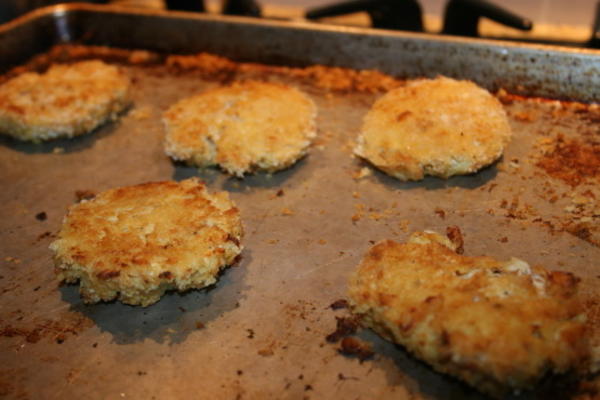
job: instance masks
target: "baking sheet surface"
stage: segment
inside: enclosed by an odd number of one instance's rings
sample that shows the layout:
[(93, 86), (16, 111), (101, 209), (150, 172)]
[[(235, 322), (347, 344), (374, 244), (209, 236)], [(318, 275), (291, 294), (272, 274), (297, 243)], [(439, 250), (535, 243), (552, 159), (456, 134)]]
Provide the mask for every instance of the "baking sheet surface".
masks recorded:
[[(82, 137), (39, 144), (20, 143), (6, 138), (0, 139), (1, 264), (0, 281), (0, 395), (19, 399), (120, 398), (327, 399), (483, 398), (478, 393), (452, 379), (437, 374), (399, 348), (364, 330), (358, 335), (373, 346), (376, 356), (364, 362), (338, 354), (339, 344), (328, 343), (324, 338), (335, 330), (336, 316), (345, 315), (345, 310), (333, 311), (328, 305), (345, 296), (348, 276), (374, 241), (387, 238), (404, 241), (413, 230), (431, 229), (444, 232), (447, 226), (458, 225), (465, 236), (466, 255), (489, 255), (503, 260), (512, 256), (550, 268), (572, 271), (582, 278), (580, 287), (593, 323), (598, 319), (599, 263), (597, 199), (599, 195), (597, 176), (571, 186), (535, 165), (560, 134), (586, 144), (599, 136), (599, 110), (554, 102), (528, 101), (504, 97), (515, 136), (501, 161), (474, 175), (447, 179), (428, 178), (421, 182), (401, 184), (352, 157), (351, 150), (363, 116), (379, 93), (329, 91), (293, 77), (251, 69), (228, 76), (227, 81), (249, 76), (286, 82), (304, 89), (318, 105), (318, 138), (307, 157), (288, 170), (271, 175), (257, 174), (241, 180), (228, 178), (217, 170), (204, 170), (175, 165), (163, 154), (161, 113), (176, 100), (222, 83), (193, 72), (171, 73), (162, 66), (125, 66), (134, 79), (134, 106), (119, 120)], [(215, 287), (182, 294), (168, 294), (158, 303), (145, 309), (116, 303), (84, 306), (75, 286), (58, 286), (48, 246), (77, 190), (100, 191), (115, 187), (165, 179), (179, 180), (192, 176), (200, 176), (212, 190), (228, 190), (241, 211), (246, 232), (242, 261), (225, 270)], [(544, 397), (544, 389), (520, 398)]]

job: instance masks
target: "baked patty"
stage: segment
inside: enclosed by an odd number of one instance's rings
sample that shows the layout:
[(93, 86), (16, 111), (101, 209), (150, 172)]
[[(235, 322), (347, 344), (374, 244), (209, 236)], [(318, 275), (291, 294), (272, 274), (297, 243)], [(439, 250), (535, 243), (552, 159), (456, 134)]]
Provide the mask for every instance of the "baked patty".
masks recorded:
[(54, 252), (55, 269), (59, 280), (71, 283), (80, 282), (80, 292), (86, 304), (112, 300), (116, 298), (127, 304), (146, 306), (158, 301), (166, 290), (184, 291), (194, 288), (201, 288), (215, 283), (220, 269), (232, 263), (241, 252), (242, 227), (239, 212), (225, 192), (209, 194), (204, 185), (194, 178), (177, 183), (172, 181), (149, 183), (109, 190), (88, 201), (83, 201), (70, 207), (55, 241), (49, 246)]
[(74, 137), (88, 132), (109, 120), (114, 120), (130, 103), (130, 80), (118, 67), (110, 65), (98, 60), (91, 60), (68, 65), (64, 64), (53, 65), (43, 74), (32, 72), (23, 73), (0, 86), (0, 133), (11, 136), (19, 140), (35, 142), (63, 137)]
[(173, 159), (201, 167), (217, 165), (230, 174), (241, 177), (246, 173), (257, 171), (273, 172), (288, 167), (305, 155), (312, 140), (316, 135), (315, 120), (316, 108), (312, 100), (298, 89), (280, 84), (254, 81), (236, 82), (230, 86), (213, 89), (182, 100), (170, 107), (165, 113), (163, 118), (166, 128), (165, 152)]
[(558, 374), (585, 367), (589, 356), (585, 315), (576, 294), (578, 279), (568, 272), (548, 271), (541, 267), (531, 267), (524, 261), (514, 258), (508, 261), (498, 261), (488, 257), (469, 257), (456, 254), (454, 245), (446, 238), (434, 232), (420, 232), (412, 235), (407, 243), (402, 244), (387, 240), (378, 243), (369, 250), (350, 280), (349, 293), (353, 311), (361, 316), (362, 322), (385, 338), (401, 345), (437, 370), (459, 378), (483, 392), (496, 396), (532, 387), (548, 373)]
[(511, 136), (511, 131), (505, 111), (499, 101), (487, 91), (468, 81), (459, 81), (443, 77), (431, 80), (427, 79), (411, 81), (405, 86), (392, 90), (376, 101), (364, 118), (355, 153), (386, 173), (401, 180), (419, 180), (429, 175), (445, 178), (455, 175), (472, 173), (490, 164), (500, 157)]

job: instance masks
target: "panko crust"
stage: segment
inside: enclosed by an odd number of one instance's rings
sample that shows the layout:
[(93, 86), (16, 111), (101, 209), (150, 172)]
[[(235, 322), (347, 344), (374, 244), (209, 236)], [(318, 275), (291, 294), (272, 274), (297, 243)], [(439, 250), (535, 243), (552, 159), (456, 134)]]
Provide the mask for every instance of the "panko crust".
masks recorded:
[(241, 177), (246, 173), (257, 171), (273, 172), (290, 166), (306, 154), (308, 148), (316, 134), (315, 118), (316, 114), (316, 106), (310, 98), (298, 89), (281, 84), (255, 81), (235, 82), (230, 86), (213, 89), (194, 96), (183, 99), (170, 107), (164, 114), (163, 119), (166, 128), (165, 153), (175, 160), (201, 167), (218, 165), (229, 174)]
[(63, 137), (69, 138), (87, 133), (109, 120), (115, 120), (122, 111), (130, 105), (130, 79), (121, 69), (98, 60), (91, 60), (69, 64), (57, 64), (52, 66), (43, 74), (32, 72), (23, 73), (0, 86), (0, 133), (11, 136), (19, 140), (36, 142)]
[(364, 118), (355, 153), (389, 175), (401, 180), (420, 180), (429, 175), (445, 178), (455, 175), (472, 173), (492, 163), (501, 156), (511, 137), (511, 130), (506, 113), (499, 101), (484, 89), (469, 81), (459, 81), (444, 77), (411, 81), (405, 86), (393, 89), (376, 101)]
[(583, 371), (588, 363), (589, 351), (584, 312), (576, 294), (578, 279), (568, 272), (548, 271), (541, 267), (531, 267), (524, 261), (514, 258), (508, 261), (498, 261), (488, 257), (467, 257), (455, 253), (453, 245), (444, 237), (432, 232), (412, 234), (407, 243), (399, 243), (389, 240), (380, 241), (369, 250), (350, 280), (349, 287), (350, 302), (354, 312), (361, 316), (362, 322), (388, 340), (402, 345), (417, 357), (429, 364), (436, 370), (459, 378), (481, 391), (494, 396), (502, 396), (508, 392), (531, 388), (547, 374), (559, 374), (574, 370)]
[(215, 283), (217, 275), (222, 268), (233, 263), (242, 250), (240, 243), (243, 233), (239, 212), (225, 192), (209, 193), (201, 182), (194, 178), (178, 182), (169, 181), (148, 183), (109, 190), (88, 201), (83, 201), (70, 207), (55, 241), (49, 246), (54, 252), (55, 269), (58, 279), (70, 283), (80, 282), (80, 292), (86, 304), (112, 300), (116, 298), (127, 304), (147, 306), (157, 301), (168, 290), (184, 291), (195, 288), (201, 288)]

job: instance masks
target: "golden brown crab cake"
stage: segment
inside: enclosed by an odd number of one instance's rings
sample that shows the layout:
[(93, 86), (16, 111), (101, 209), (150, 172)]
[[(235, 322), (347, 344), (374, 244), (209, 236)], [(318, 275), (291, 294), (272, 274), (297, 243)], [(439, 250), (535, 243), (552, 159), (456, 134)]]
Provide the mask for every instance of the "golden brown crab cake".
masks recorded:
[(23, 73), (0, 86), (0, 133), (22, 140), (35, 142), (63, 137), (73, 137), (89, 132), (107, 121), (116, 119), (119, 113), (130, 104), (130, 79), (121, 69), (98, 60), (89, 60), (68, 65), (64, 64), (53, 65), (43, 74), (32, 72)]
[(402, 345), (415, 356), (428, 363), (436, 370), (459, 378), (483, 392), (497, 397), (511, 391), (532, 388), (545, 374), (558, 374), (586, 368), (589, 354), (584, 312), (576, 294), (578, 280), (571, 273), (545, 270), (541, 267), (531, 267), (524, 261), (514, 258), (508, 261), (498, 261), (489, 257), (469, 257), (456, 254), (454, 245), (446, 238), (434, 232), (421, 232), (412, 235), (406, 244), (387, 240), (379, 242), (369, 250), (350, 280), (349, 293), (353, 312), (361, 316), (363, 324), (371, 328), (387, 339)]
[(455, 175), (472, 173), (492, 163), (501, 156), (511, 137), (511, 130), (506, 113), (499, 101), (484, 89), (469, 81), (459, 81), (444, 77), (433, 79), (414, 80), (404, 86), (392, 90), (376, 101), (364, 118), (355, 153), (386, 173), (400, 180), (419, 180), (429, 175), (445, 178)]
[(304, 155), (316, 134), (315, 122), (316, 106), (310, 98), (298, 89), (281, 84), (254, 81), (236, 82), (231, 86), (213, 89), (182, 100), (170, 107), (165, 113), (163, 118), (166, 128), (165, 152), (173, 159), (201, 167), (217, 165), (230, 174), (241, 177), (246, 173), (257, 171), (271, 172), (287, 168)]
[(55, 253), (54, 258), (58, 279), (70, 283), (80, 282), (80, 292), (85, 303), (108, 301), (116, 298), (127, 304), (146, 306), (158, 301), (166, 290), (184, 291), (195, 288), (201, 288), (215, 283), (220, 269), (233, 263), (242, 250), (240, 242), (243, 233), (239, 212), (225, 192), (210, 194), (202, 183), (195, 179), (188, 179), (178, 183), (172, 181), (148, 183), (108, 190), (88, 201), (83, 201), (70, 207), (56, 240), (49, 246)]

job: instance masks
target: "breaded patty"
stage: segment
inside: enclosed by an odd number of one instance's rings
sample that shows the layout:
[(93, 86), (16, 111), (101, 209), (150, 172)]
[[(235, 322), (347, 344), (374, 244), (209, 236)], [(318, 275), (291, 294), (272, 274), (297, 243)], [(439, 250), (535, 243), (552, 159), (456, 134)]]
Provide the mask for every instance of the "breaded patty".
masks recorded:
[(376, 101), (364, 118), (355, 153), (386, 173), (401, 180), (419, 180), (429, 175), (447, 178), (454, 175), (472, 173), (490, 164), (500, 157), (511, 136), (511, 129), (505, 112), (500, 102), (487, 91), (468, 81), (459, 81), (443, 77), (430, 80), (418, 80), (410, 82), (405, 86), (392, 90)]
[(183, 161), (189, 164), (201, 167), (217, 165), (230, 174), (241, 177), (246, 173), (257, 171), (272, 172), (286, 168), (305, 155), (312, 139), (316, 136), (315, 120), (316, 107), (309, 97), (297, 89), (280, 84), (254, 81), (237, 82), (230, 86), (209, 90), (198, 95), (183, 99), (169, 108), (164, 115), (164, 122), (167, 130), (165, 145), (166, 154), (176, 160)]
[(91, 60), (68, 65), (59, 64), (51, 66), (49, 70), (42, 74), (30, 72), (19, 75), (0, 86), (0, 133), (25, 141), (40, 141), (63, 137), (72, 137), (86, 133), (107, 121), (116, 119), (117, 115), (130, 104), (130, 80), (118, 67), (106, 64), (98, 60)]
[(446, 238), (432, 232), (420, 232), (412, 235), (407, 243), (402, 244), (387, 240), (378, 243), (369, 250), (350, 280), (349, 293), (353, 311), (361, 316), (363, 324), (373, 329), (385, 338), (401, 345), (437, 370), (457, 377), (485, 393), (498, 397), (509, 391), (530, 388), (548, 373), (558, 374), (586, 367), (589, 353), (584, 313), (576, 294), (578, 279), (568, 272), (549, 271), (541, 267), (531, 267), (524, 261), (514, 258), (508, 261), (498, 261), (489, 257), (469, 257), (456, 254), (454, 245)]
[(80, 293), (86, 303), (109, 301), (116, 298), (127, 304), (146, 306), (158, 301), (167, 289), (183, 291), (194, 288), (201, 288), (215, 283), (220, 269), (233, 263), (242, 250), (241, 244), (242, 228), (239, 212), (225, 192), (209, 194), (204, 185), (194, 178), (177, 183), (172, 181), (149, 183), (109, 190), (88, 201), (83, 201), (70, 207), (56, 240), (49, 246), (55, 253), (54, 258), (58, 279), (70, 283), (80, 282)]

